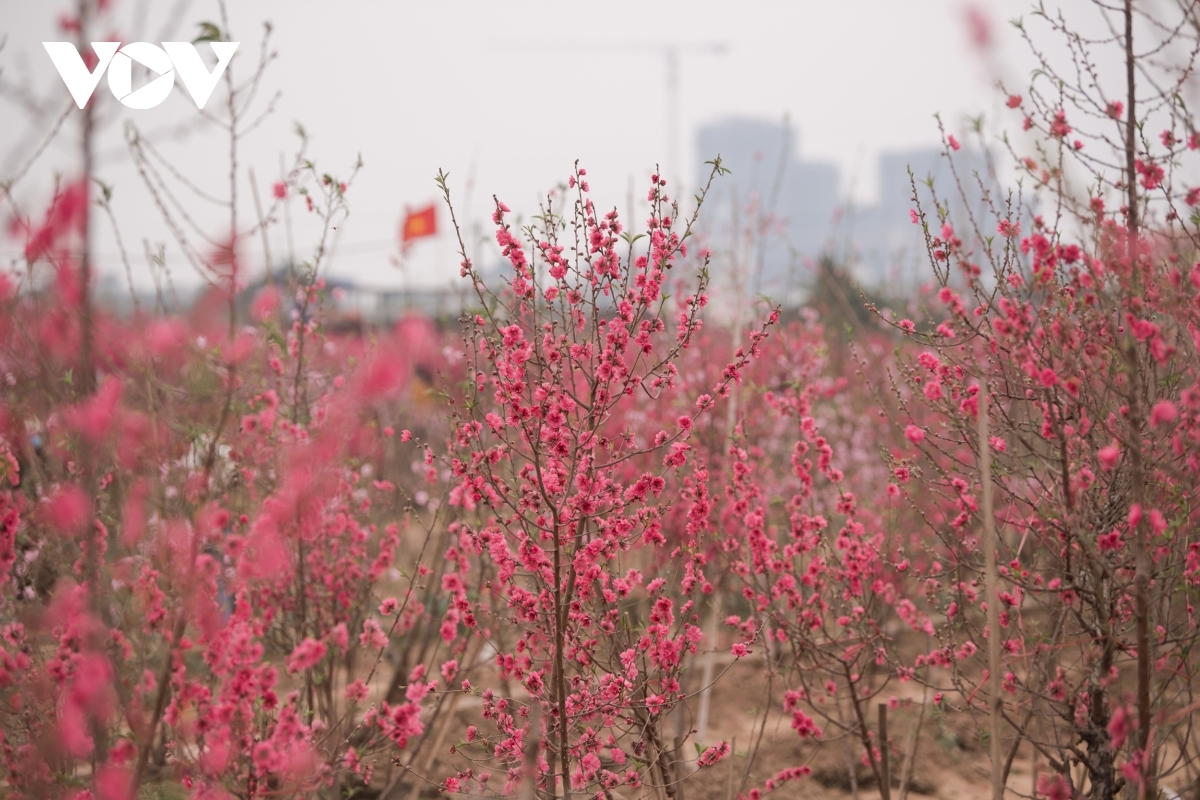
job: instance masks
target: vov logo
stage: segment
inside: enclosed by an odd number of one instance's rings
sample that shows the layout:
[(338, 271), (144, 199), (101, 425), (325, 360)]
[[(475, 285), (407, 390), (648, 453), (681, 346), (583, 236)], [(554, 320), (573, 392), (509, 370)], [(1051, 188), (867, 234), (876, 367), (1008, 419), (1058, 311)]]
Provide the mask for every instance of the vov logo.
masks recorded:
[[(115, 97), (126, 107), (142, 110), (156, 107), (170, 94), (177, 73), (199, 109), (203, 109), (240, 43), (211, 41), (211, 46), (217, 59), (216, 67), (210, 72), (202, 60), (194, 44), (186, 42), (163, 42), (161, 48), (148, 42), (132, 42), (122, 46), (120, 42), (91, 42), (98, 61), (90, 73), (75, 45), (69, 42), (43, 42), (44, 46), (78, 107), (83, 110), (107, 68), (109, 87)], [(132, 87), (132, 66), (135, 61), (159, 76), (135, 91)]]

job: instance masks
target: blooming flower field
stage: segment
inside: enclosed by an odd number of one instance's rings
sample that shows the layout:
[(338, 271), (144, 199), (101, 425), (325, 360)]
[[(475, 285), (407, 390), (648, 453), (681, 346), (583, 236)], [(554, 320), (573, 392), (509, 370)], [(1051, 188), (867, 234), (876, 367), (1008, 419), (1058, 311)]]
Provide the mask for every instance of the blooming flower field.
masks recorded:
[[(444, 213), (466, 297), (460, 319), (343, 326), (323, 270), (334, 232), (351, 211), (360, 164), (335, 175), (299, 154), (248, 231), (237, 218), (237, 133), (252, 123), (239, 99), (254, 86), (227, 83), (232, 225), (183, 250), (212, 287), (189, 312), (139, 307), (121, 315), (97, 301), (90, 232), (112, 221), (111, 188), (92, 179), (92, 103), (84, 108), (81, 164), (29, 208), (3, 183), (0, 198), (20, 259), (0, 277), (0, 795), (16, 798), (410, 798), (441, 796), (549, 798), (737, 798), (930, 794), (1066, 798), (1187, 797), (1200, 782), (1199, 708), (1200, 482), (1200, 133), (1185, 101), (1195, 82), (1196, 14), (1192, 7), (1152, 9), (1127, 0), (1109, 13), (1109, 38), (1082, 39), (1065, 19), (1046, 15), (1034, 49), (1073, 54), (1070, 70), (1048, 55), (1029, 85), (997, 87), (1012, 129), (988, 175), (953, 169), (970, 133), (941, 131), (952, 180), (923, 198), (914, 175), (910, 220), (925, 242), (920, 292), (886, 301), (835, 285), (835, 302), (783, 307), (766, 298), (723, 297), (705, 203), (728, 170), (717, 153), (695, 198), (656, 172), (640, 189), (651, 212), (641, 220), (595, 204), (587, 165), (568, 165), (540, 209), (489, 204), (495, 271), (482, 269), (461, 225), (460, 187), (442, 172), (435, 179), (445, 204), (413, 213), (404, 240), (430, 235)], [(307, 256), (263, 282), (244, 263), (284, 210), (313, 219), (321, 235)], [(62, 27), (84, 44), (108, 5), (85, 0)], [(169, 226), (187, 216), (145, 178)], [(1101, 76), (1090, 54), (1112, 51), (1122, 74)]]

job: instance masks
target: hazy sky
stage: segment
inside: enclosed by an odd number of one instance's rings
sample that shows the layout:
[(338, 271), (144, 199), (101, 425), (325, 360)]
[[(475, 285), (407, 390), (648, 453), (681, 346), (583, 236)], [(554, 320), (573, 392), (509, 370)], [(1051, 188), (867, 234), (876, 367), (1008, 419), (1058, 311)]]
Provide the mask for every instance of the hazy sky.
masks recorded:
[[(228, 7), (232, 38), (242, 43), (231, 67), (241, 79), (254, 70), (264, 21), (274, 26), (269, 47), (278, 55), (266, 71), (258, 97), (261, 108), (278, 92), (274, 113), (240, 145), (240, 191), (247, 196), (246, 167), (253, 166), (264, 195), (279, 172), (280, 156), (294, 152), (293, 122), (301, 122), (312, 136), (310, 152), (324, 170), (342, 174), (361, 152), (365, 165), (350, 194), (352, 216), (342, 230), (333, 272), (371, 285), (442, 282), (457, 274), (448, 238), (417, 243), (406, 276), (389, 265), (403, 208), (435, 200), (434, 174), (444, 167), (461, 202), (472, 178), (470, 214), (483, 222), (493, 192), (514, 209), (532, 213), (542, 192), (567, 176), (577, 157), (587, 167), (597, 202), (624, 208), (631, 177), (640, 196), (655, 162), (668, 162), (666, 64), (661, 45), (724, 44), (724, 54), (683, 54), (679, 100), (681, 176), (690, 183), (697, 163), (713, 156), (694, 152), (694, 129), (705, 122), (742, 114), (776, 121), (789, 114), (803, 159), (832, 161), (841, 169), (843, 193), (870, 204), (876, 191), (876, 158), (881, 151), (936, 144), (935, 112), (960, 133), (965, 115), (985, 114), (1013, 126), (992, 86), (998, 73), (1023, 84), (1031, 66), (1026, 46), (1006, 22), (1029, 11), (1029, 0), (994, 0), (974, 6), (991, 24), (992, 46), (984, 55), (972, 41), (966, 4), (957, 0), (793, 0), (789, 2), (607, 2), (600, 4), (533, 2), (342, 2), (235, 0)], [(133, 112), (106, 98), (108, 120), (101, 134), (99, 176), (116, 188), (113, 205), (138, 281), (147, 275), (141, 240), (167, 242), (169, 255), (177, 250), (126, 153), (124, 125), (131, 122), (199, 188), (221, 198), (228, 195), (228, 141), (199, 114), (179, 84), (158, 109)], [(8, 38), (0, 57), (4, 81), (41, 98), (53, 117), (69, 99), (40, 42), (72, 38), (56, 29), (56, 19), (74, 3), (0, 0), (0, 32)], [(110, 27), (122, 41), (192, 40), (201, 21), (220, 21), (214, 0), (114, 0)], [(7, 177), (26, 158), (49, 123), (22, 110), (10, 92), (0, 100), (0, 174)], [(72, 113), (57, 141), (15, 190), (19, 202), (30, 211), (46, 205), (55, 168), (70, 172), (78, 117)], [(94, 243), (103, 272), (123, 271), (108, 223)], [(220, 235), (227, 211), (190, 200), (197, 223)], [(195, 282), (191, 269), (176, 257), (171, 264), (179, 284)], [(311, 243), (311, 231), (298, 219), (297, 248)], [(281, 225), (271, 231), (274, 253), (285, 252)], [(261, 267), (262, 250), (248, 247), (247, 261)], [(219, 109), (223, 89), (218, 89), (207, 110)], [(253, 206), (243, 201), (243, 220), (252, 222)]]

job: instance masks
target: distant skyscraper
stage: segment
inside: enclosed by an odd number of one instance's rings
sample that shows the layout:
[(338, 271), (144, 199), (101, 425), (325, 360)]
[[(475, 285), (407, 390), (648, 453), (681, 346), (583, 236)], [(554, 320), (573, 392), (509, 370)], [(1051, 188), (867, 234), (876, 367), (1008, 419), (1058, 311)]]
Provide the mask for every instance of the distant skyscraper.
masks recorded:
[[(704, 162), (719, 156), (732, 173), (716, 180), (702, 215), (710, 249), (714, 252), (714, 278), (734, 281), (745, 293), (777, 296), (787, 292), (790, 279), (796, 276), (801, 258), (818, 254), (829, 236), (838, 204), (838, 169), (831, 163), (803, 161), (796, 152), (794, 131), (787, 125), (755, 119), (734, 118), (704, 126), (697, 132), (697, 153)], [(701, 166), (697, 177), (701, 187), (707, 178), (710, 166)]]
[[(915, 207), (913, 188), (935, 236), (941, 229), (934, 198), (950, 208), (951, 219), (961, 233), (965, 231), (967, 208), (980, 218), (982, 195), (978, 174), (988, 184), (986, 165), (979, 152), (964, 150), (953, 152), (954, 167), (939, 147), (884, 152), (879, 159), (879, 202), (875, 207), (850, 209), (846, 221), (850, 251), (842, 253), (856, 277), (866, 285), (904, 291), (928, 277), (927, 256), (921, 228), (912, 223), (911, 212)], [(931, 178), (934, 186), (932, 192), (927, 183)], [(960, 185), (967, 204), (960, 195)]]
[[(913, 185), (935, 233), (941, 229), (927, 179), (933, 178), (939, 200), (950, 205), (954, 224), (965, 232), (965, 210), (949, 162), (939, 147), (886, 152), (879, 158), (879, 204), (868, 207), (846, 204), (840, 196), (838, 167), (830, 163), (801, 160), (797, 152), (794, 131), (787, 125), (758, 119), (734, 118), (701, 127), (697, 133), (697, 155), (705, 162), (719, 155), (733, 174), (716, 179), (702, 215), (705, 244), (713, 253), (713, 279), (744, 296), (767, 295), (778, 301), (789, 302), (815, 278), (814, 262), (825, 254), (835, 259), (866, 287), (904, 293), (929, 274), (922, 230), (912, 223)], [(954, 165), (967, 205), (980, 218), (982, 195), (977, 172), (990, 187), (985, 164), (978, 152), (954, 151)], [(709, 165), (698, 169), (699, 186), (708, 178)]]

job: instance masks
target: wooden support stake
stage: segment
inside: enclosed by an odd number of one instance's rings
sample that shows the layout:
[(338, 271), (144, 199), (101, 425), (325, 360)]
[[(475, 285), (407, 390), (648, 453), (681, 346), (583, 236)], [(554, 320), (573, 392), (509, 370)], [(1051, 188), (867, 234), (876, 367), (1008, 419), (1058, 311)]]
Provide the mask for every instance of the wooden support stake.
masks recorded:
[(890, 788), (889, 755), (887, 725), (887, 703), (878, 703), (878, 714), (880, 765), (881, 796), (882, 800), (890, 800)]
[(997, 545), (994, 515), (991, 471), (987, 388), (985, 380), (981, 380), (978, 398), (978, 423), (982, 502), (983, 544), (985, 555), (988, 634), (990, 753), (993, 800), (1002, 800), (1004, 793), (1000, 706), (1001, 698), (1001, 673), (1000, 669), (1001, 635), (999, 620)]

